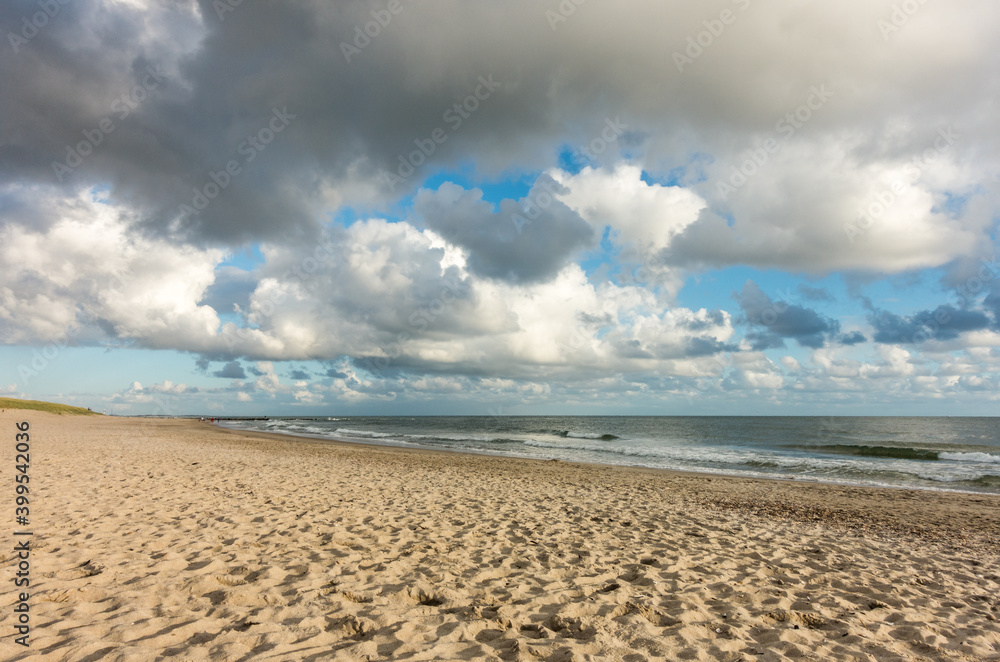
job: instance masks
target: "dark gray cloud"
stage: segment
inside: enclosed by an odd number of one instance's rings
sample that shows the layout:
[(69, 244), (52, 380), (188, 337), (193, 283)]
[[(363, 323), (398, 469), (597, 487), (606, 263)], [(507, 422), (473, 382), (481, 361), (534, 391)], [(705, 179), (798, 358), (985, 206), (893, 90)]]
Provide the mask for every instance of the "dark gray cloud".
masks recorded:
[(755, 328), (745, 337), (751, 342), (754, 349), (763, 349), (783, 347), (782, 339), (793, 339), (803, 346), (816, 349), (823, 347), (829, 338), (837, 334), (840, 328), (840, 323), (813, 310), (796, 305), (789, 305), (780, 301), (775, 303), (754, 281), (748, 280), (741, 292), (733, 294), (743, 314), (743, 320)]
[(783, 338), (777, 334), (765, 331), (750, 331), (745, 334), (745, 338), (750, 344), (752, 351), (763, 351), (769, 349), (780, 349), (785, 347), (785, 343)]
[(863, 333), (856, 331), (853, 332), (842, 334), (837, 337), (837, 341), (839, 344), (851, 346), (863, 343), (867, 341), (866, 337)]
[[(533, 137), (553, 129), (544, 104), (547, 77), (526, 74), (499, 39), (488, 38), (501, 26), (487, 22), (493, 14), (476, 5), (430, 8), (410, 3), (387, 32), (352, 62), (346, 61), (340, 42), (353, 39), (353, 28), (369, 22), (376, 3), (355, 1), (321, 5), (303, 1), (243, 4), (220, 20), (213, 1), (152, 2), (146, 11), (89, 0), (74, 0), (15, 56), (2, 58), (0, 77), (5, 89), (18, 89), (0, 100), (0, 171), (5, 177), (71, 188), (87, 184), (110, 185), (112, 195), (138, 212), (137, 221), (147, 229), (184, 238), (237, 245), (250, 241), (314, 235), (317, 214), (359, 181), (370, 187), (369, 200), (381, 201), (414, 190), (422, 177), (409, 177), (401, 188), (389, 187), (380, 174), (393, 170), (439, 128), (448, 134), (423, 168), (452, 164), (472, 151), (490, 155), (500, 165), (510, 165), (513, 153), (540, 152)], [(17, 31), (22, 18), (39, 10), (34, 2), (12, 2), (0, 9), (2, 32)], [(538, 20), (525, 32), (526, 16), (512, 11), (497, 18), (523, 36), (541, 39), (548, 27)], [(478, 48), (471, 49), (456, 35), (476, 33), (482, 27)], [(440, 49), (453, 52), (453, 66), (437, 68)], [(446, 114), (471, 96), (478, 106), (471, 114), (466, 109)], [(70, 171), (54, 172), (52, 162), (63, 162)], [(462, 31), (451, 30), (455, 20), (467, 21)], [(79, 159), (66, 150), (88, 152)], [(231, 161), (237, 174), (225, 172)]]
[(867, 319), (875, 329), (874, 341), (883, 344), (905, 344), (918, 343), (929, 340), (947, 341), (956, 339), (966, 332), (987, 329), (991, 324), (990, 318), (982, 311), (957, 309), (949, 305), (942, 305), (933, 310), (922, 311), (910, 316), (900, 316), (885, 310), (871, 309)]
[[(592, 227), (566, 206), (547, 193), (548, 187), (559, 187), (556, 183), (546, 178), (535, 185), (530, 194), (523, 201), (505, 200), (500, 203), (498, 212), (483, 199), (479, 190), (467, 191), (453, 184), (444, 184), (437, 191), (421, 190), (416, 198), (415, 210), (425, 224), (451, 242), (469, 250), (468, 266), (477, 275), (518, 283), (529, 283), (547, 280), (553, 277), (583, 248), (592, 244), (595, 239)], [(539, 200), (544, 192), (549, 204), (536, 206), (537, 212), (528, 216), (524, 210), (528, 202)]]
[(214, 377), (229, 379), (245, 379), (247, 376), (245, 371), (239, 361), (232, 361), (227, 363), (219, 370), (212, 373)]
[(292, 370), (289, 374), (290, 379), (301, 381), (311, 379), (311, 374), (303, 370)]
[[(995, 78), (988, 56), (996, 36), (986, 29), (971, 35), (959, 25), (921, 45), (922, 59), (906, 49), (888, 49), (872, 27), (883, 11), (860, 1), (838, 11), (818, 4), (796, 12), (795, 28), (820, 46), (804, 52), (771, 37), (784, 6), (767, 13), (738, 7), (739, 30), (714, 44), (711, 55), (678, 72), (673, 57), (714, 13), (696, 3), (639, 1), (620, 5), (588, 3), (555, 30), (534, 1), (406, 3), (377, 36), (348, 58), (344, 47), (384, 4), (375, 0), (244, 2), (220, 17), (217, 0), (151, 0), (142, 4), (73, 0), (17, 52), (0, 59), (0, 82), (9, 93), (0, 98), (0, 174), (5, 180), (65, 188), (100, 185), (146, 229), (195, 241), (239, 245), (253, 240), (313, 237), (321, 214), (346, 202), (383, 208), (417, 189), (426, 174), (471, 161), (477, 175), (538, 171), (551, 166), (561, 149), (578, 155), (594, 143), (606, 119), (619, 116), (631, 127), (618, 146), (588, 157), (588, 162), (613, 163), (624, 150), (665, 172), (690, 166), (691, 154), (709, 154), (720, 166), (707, 177), (724, 176), (781, 116), (803, 103), (813, 85), (828, 83), (835, 100), (809, 123), (809, 133), (857, 131), (856, 117), (895, 117), (905, 108), (910, 123), (934, 133), (941, 118), (965, 114), (965, 135), (977, 134), (985, 155), (997, 149), (984, 82)], [(835, 236), (839, 253), (849, 250), (839, 221), (810, 232), (818, 208), (858, 192), (852, 184), (839, 191), (814, 172), (811, 185), (739, 210), (742, 216), (767, 220), (774, 229), (739, 247), (758, 227), (737, 223), (723, 242), (707, 220), (689, 229), (678, 253), (693, 262), (731, 261), (749, 257), (761, 264), (825, 264)], [(51, 167), (106, 120), (115, 126), (61, 182)], [(22, 18), (38, 11), (37, 2), (18, 0), (0, 6), (2, 34), (20, 32)], [(383, 177), (421, 148), (427, 159), (400, 185), (390, 186)], [(179, 205), (194, 203), (221, 180), (222, 191), (198, 214), (184, 214)], [(928, 54), (948, 51), (959, 33), (970, 55), (964, 60), (933, 58)], [(885, 155), (847, 147), (860, 169)], [(268, 131), (276, 111), (289, 122), (271, 140)], [(767, 166), (781, 189), (786, 163)], [(926, 147), (916, 138), (898, 152), (918, 154)], [(754, 189), (766, 194), (773, 182), (765, 172)], [(796, 239), (788, 250), (774, 250), (776, 238)], [(238, 175), (223, 175), (230, 160), (240, 167)], [(262, 150), (252, 146), (254, 137), (269, 140)], [(965, 22), (974, 12), (948, 12)], [(706, 181), (704, 195), (714, 195), (713, 181)]]

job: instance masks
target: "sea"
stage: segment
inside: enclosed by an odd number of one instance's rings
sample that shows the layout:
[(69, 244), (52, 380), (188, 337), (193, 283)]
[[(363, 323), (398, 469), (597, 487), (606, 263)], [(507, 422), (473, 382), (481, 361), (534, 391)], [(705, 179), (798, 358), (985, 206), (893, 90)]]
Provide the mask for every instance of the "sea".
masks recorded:
[(986, 493), (1000, 493), (1000, 417), (741, 417), (541, 416), (351, 417), (323, 416), (305, 418), (277, 417), (255, 420), (223, 420), (218, 424), (232, 428), (359, 443), (576, 462), (656, 468), (747, 477), (774, 478), (852, 485)]

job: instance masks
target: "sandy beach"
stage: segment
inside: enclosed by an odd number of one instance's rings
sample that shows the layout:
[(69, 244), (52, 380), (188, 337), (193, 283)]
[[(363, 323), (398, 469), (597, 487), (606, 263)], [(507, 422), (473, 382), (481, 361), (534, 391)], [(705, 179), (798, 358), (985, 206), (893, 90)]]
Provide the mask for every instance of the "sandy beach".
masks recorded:
[[(384, 660), (880, 660), (1000, 660), (1000, 497), (753, 480), (341, 444), (230, 431), (197, 421), (64, 416), (8, 410), (0, 416), (4, 440), (4, 507), (0, 659), (93, 661)], [(30, 589), (15, 589), (14, 514), (14, 422), (31, 424), (31, 520)], [(30, 649), (13, 643), (19, 590), (30, 591)]]

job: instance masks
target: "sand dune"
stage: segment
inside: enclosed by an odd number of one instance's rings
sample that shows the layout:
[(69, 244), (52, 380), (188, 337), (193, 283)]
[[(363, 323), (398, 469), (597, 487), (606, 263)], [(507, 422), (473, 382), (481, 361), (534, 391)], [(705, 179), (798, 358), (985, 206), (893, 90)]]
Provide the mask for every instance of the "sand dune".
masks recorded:
[[(2, 549), (4, 630), (0, 658), (15, 660), (456, 660), (1000, 660), (1000, 498), (728, 479), (649, 471), (330, 444), (225, 431), (200, 422), (58, 416), (9, 410), (0, 419), (12, 443), (15, 415), (32, 423), (33, 540), (30, 650), (12, 643), (12, 544)], [(13, 461), (2, 467), (3, 485), (13, 485)]]

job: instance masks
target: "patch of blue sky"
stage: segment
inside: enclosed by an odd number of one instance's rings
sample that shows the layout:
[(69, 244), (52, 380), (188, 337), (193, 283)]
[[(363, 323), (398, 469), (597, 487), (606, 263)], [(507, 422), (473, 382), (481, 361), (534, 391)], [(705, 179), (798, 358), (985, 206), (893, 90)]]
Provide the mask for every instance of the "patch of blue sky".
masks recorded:
[[(778, 270), (764, 270), (743, 266), (737, 266), (690, 275), (678, 297), (679, 306), (717, 308), (734, 311), (739, 309), (733, 295), (741, 290), (748, 279), (753, 281), (773, 300), (812, 309), (842, 322), (844, 326), (858, 327), (864, 325), (867, 312), (860, 297), (867, 297), (875, 307), (887, 310), (899, 315), (909, 315), (922, 310), (930, 310), (955, 300), (940, 284), (944, 269), (930, 269), (861, 282), (854, 278), (837, 273), (820, 278), (806, 278)], [(827, 293), (830, 298), (808, 295), (808, 290)]]
[(594, 285), (609, 280), (621, 284), (625, 282), (633, 282), (629, 278), (638, 265), (628, 265), (622, 264), (619, 258), (620, 249), (613, 243), (611, 235), (612, 231), (610, 227), (605, 227), (598, 245), (594, 249), (584, 252), (576, 261)]
[(700, 308), (736, 311), (738, 307), (734, 295), (742, 290), (747, 280), (753, 280), (774, 302), (788, 297), (797, 285), (797, 279), (785, 272), (774, 270), (760, 270), (752, 267), (736, 266), (723, 269), (716, 269), (690, 275), (686, 281), (678, 296), (678, 305), (696, 310)]
[(249, 327), (243, 316), (235, 312), (235, 310), (229, 311), (223, 311), (217, 310), (216, 312), (220, 320), (221, 324), (234, 323), (238, 328)]
[(329, 221), (327, 225), (332, 226), (348, 227), (360, 219), (367, 218), (373, 216), (380, 216), (380, 214), (376, 214), (362, 208), (348, 207), (342, 207), (328, 214)]
[(672, 169), (661, 175), (655, 175), (644, 169), (641, 174), (641, 180), (648, 186), (658, 185), (664, 187), (682, 187), (686, 185), (685, 179), (689, 171), (685, 166), (680, 166)]
[[(355, 208), (342, 208), (330, 216), (332, 222), (345, 227), (349, 226), (357, 220), (365, 218), (383, 218), (392, 222), (411, 220), (416, 196), (421, 189), (436, 191), (445, 183), (452, 183), (466, 190), (479, 189), (482, 193), (482, 199), (493, 206), (494, 211), (498, 210), (500, 202), (506, 199), (519, 200), (527, 196), (539, 173), (505, 173), (501, 176), (493, 178), (485, 178), (477, 170), (473, 161), (468, 161), (451, 168), (432, 170), (425, 173), (414, 173), (413, 178), (423, 174), (423, 179), (411, 181), (407, 180), (405, 185), (413, 187), (408, 193), (399, 197), (390, 209), (374, 210)], [(414, 181), (419, 181), (419, 185), (415, 185)]]
[[(188, 385), (208, 384), (194, 369), (195, 359), (188, 353), (169, 350), (149, 350), (129, 348), (109, 349), (101, 347), (84, 347), (70, 346), (60, 349), (53, 345), (37, 347), (23, 346), (0, 346), (0, 363), (9, 367), (0, 378), (0, 386), (6, 387), (16, 383), (19, 392), (27, 392), (31, 398), (46, 399), (67, 392), (67, 375), (87, 375), (86, 380), (73, 380), (72, 384), (86, 383), (87, 393), (112, 393), (127, 389), (134, 380), (146, 386), (163, 381), (165, 375)], [(128, 360), (120, 360), (122, 352), (127, 352)], [(178, 369), (178, 365), (191, 368)]]
[(658, 184), (664, 186), (691, 187), (709, 180), (705, 169), (716, 161), (710, 153), (696, 152), (687, 156), (680, 165), (664, 164), (661, 170), (654, 165), (649, 165), (642, 171), (642, 180), (648, 185)]
[(933, 310), (942, 305), (953, 304), (955, 299), (940, 283), (945, 270), (940, 268), (905, 273), (878, 279), (861, 286), (861, 290), (871, 301), (875, 307), (886, 310), (898, 315), (910, 315), (918, 311)]
[(944, 196), (943, 203), (934, 206), (931, 211), (934, 213), (943, 213), (951, 218), (961, 218), (969, 201), (973, 194), (969, 193), (961, 195), (951, 192), (946, 191), (943, 195)]
[(103, 183), (105, 184), (96, 185), (90, 188), (89, 193), (90, 191), (91, 199), (96, 203), (108, 205), (113, 204), (113, 201), (110, 199), (111, 187), (109, 183)]
[(430, 190), (437, 190), (442, 184), (449, 182), (457, 185), (467, 190), (478, 189), (483, 192), (482, 199), (494, 206), (494, 210), (498, 209), (499, 203), (504, 200), (519, 200), (527, 196), (539, 173), (523, 173), (519, 175), (501, 179), (491, 180), (476, 177), (474, 172), (468, 169), (461, 170), (445, 170), (435, 173), (424, 181), (421, 187)]
[(235, 267), (247, 271), (251, 271), (265, 263), (265, 258), (260, 249), (259, 244), (251, 244), (240, 249), (228, 255), (226, 259), (217, 266), (220, 267)]
[(563, 145), (557, 156), (557, 167), (561, 170), (571, 175), (576, 175), (585, 168), (589, 164), (587, 159), (578, 149), (568, 145)]

